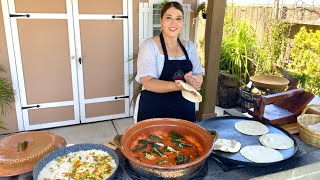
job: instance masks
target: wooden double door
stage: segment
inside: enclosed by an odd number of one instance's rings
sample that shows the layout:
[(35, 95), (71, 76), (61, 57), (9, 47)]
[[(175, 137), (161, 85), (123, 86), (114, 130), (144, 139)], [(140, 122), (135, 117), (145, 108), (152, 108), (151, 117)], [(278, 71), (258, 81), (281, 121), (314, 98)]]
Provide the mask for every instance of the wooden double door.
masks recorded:
[(130, 95), (132, 91), (128, 82), (128, 78), (131, 73), (129, 57), (132, 48), (130, 24), (128, 14), (131, 9), (131, 0), (26, 0), (2, 0), (2, 6), (5, 20), (6, 34), (8, 41), (9, 58), (11, 62), (10, 67), (13, 72), (13, 81), (16, 87), (17, 101), (16, 110), (19, 123), (19, 129), (28, 130), (38, 129), (105, 120), (126, 117), (130, 117)]

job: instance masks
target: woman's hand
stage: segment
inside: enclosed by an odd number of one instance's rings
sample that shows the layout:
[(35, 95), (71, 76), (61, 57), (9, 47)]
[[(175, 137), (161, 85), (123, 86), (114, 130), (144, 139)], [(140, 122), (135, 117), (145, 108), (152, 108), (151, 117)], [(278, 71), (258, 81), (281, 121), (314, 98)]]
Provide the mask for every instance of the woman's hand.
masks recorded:
[(188, 73), (184, 75), (184, 79), (185, 79), (187, 84), (191, 85), (193, 87), (198, 91), (202, 88), (201, 87), (203, 81), (202, 74), (198, 75), (199, 76), (195, 75), (192, 75), (192, 72), (191, 71), (189, 72)]
[(185, 90), (180, 83), (176, 82), (167, 81), (155, 79), (154, 77), (150, 76), (143, 76), (145, 77), (141, 77), (141, 82), (145, 90), (151, 91), (157, 93), (164, 93), (176, 91)]
[(184, 91), (187, 89), (184, 89), (184, 88), (180, 82), (179, 81), (175, 81), (176, 85), (176, 88), (179, 90)]

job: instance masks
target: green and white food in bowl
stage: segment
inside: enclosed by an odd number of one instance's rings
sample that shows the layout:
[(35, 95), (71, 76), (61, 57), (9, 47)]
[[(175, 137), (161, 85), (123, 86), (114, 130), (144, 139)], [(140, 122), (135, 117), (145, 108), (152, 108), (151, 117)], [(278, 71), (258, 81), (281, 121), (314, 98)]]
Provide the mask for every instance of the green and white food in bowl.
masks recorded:
[(110, 148), (100, 144), (79, 144), (60, 149), (54, 151), (43, 158), (38, 162), (33, 172), (34, 179), (38, 180), (61, 179), (82, 179), (80, 178), (89, 179), (108, 179), (113, 177), (118, 167), (119, 163), (119, 159), (116, 153)]

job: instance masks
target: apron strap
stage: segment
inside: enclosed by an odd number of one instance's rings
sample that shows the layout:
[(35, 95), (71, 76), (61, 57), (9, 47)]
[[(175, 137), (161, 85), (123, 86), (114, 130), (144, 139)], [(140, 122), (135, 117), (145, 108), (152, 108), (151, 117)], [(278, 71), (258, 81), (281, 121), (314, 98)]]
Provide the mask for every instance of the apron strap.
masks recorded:
[[(160, 36), (160, 40), (162, 48), (163, 51), (165, 56), (165, 60), (169, 60), (167, 50), (165, 44), (165, 42), (161, 31)], [(189, 57), (187, 52), (185, 48), (182, 44), (179, 38), (177, 39), (178, 43), (183, 51), (186, 57), (186, 60), (189, 60)]]
[(160, 36), (160, 40), (163, 52), (164, 52), (165, 60), (169, 60), (167, 50), (165, 44), (165, 42), (161, 31)]
[(177, 39), (179, 44), (183, 51), (186, 57), (186, 60), (189, 60), (189, 57), (187, 52), (185, 48), (182, 44), (179, 38)]

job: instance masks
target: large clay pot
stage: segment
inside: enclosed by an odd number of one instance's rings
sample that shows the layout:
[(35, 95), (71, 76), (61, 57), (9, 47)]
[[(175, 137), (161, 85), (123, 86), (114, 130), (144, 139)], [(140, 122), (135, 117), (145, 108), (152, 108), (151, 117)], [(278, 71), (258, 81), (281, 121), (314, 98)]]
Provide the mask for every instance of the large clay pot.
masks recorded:
[[(135, 172), (146, 178), (150, 179), (154, 178), (179, 179), (188, 179), (192, 177), (198, 173), (202, 168), (204, 164), (206, 159), (210, 154), (213, 149), (214, 143), (213, 137), (207, 130), (200, 126), (194, 123), (188, 121), (176, 119), (167, 118), (155, 119), (145, 120), (137, 123), (128, 128), (118, 140), (121, 142), (118, 145), (121, 151), (124, 155), (129, 161), (130, 165)], [(203, 147), (204, 151), (201, 157), (191, 162), (179, 165), (166, 166), (152, 165), (143, 162), (134, 157), (131, 151), (130, 146), (131, 142), (139, 136), (144, 134), (148, 134), (157, 130), (166, 132), (170, 131), (174, 131), (181, 134), (190, 135), (196, 138), (201, 145)]]

